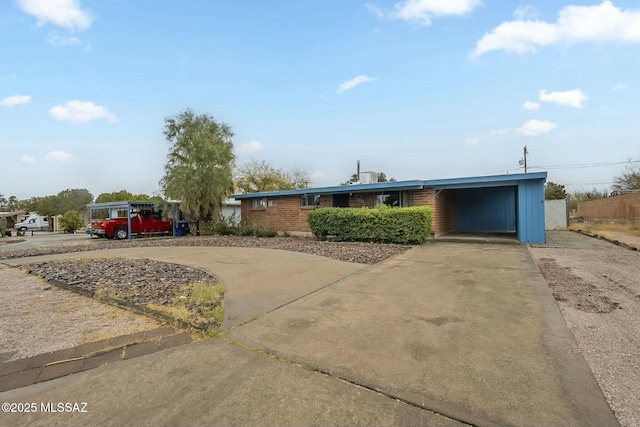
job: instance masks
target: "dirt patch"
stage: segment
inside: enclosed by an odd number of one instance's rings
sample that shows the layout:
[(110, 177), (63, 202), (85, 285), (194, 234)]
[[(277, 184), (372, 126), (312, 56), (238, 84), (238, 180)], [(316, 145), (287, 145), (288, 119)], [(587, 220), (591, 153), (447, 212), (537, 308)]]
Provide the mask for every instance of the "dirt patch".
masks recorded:
[(571, 268), (559, 266), (555, 260), (551, 258), (540, 258), (538, 261), (538, 266), (549, 286), (555, 299), (566, 303), (572, 307), (579, 310), (592, 313), (608, 313), (620, 307), (620, 303), (613, 301), (607, 294), (607, 289), (602, 289), (591, 283), (589, 283), (573, 273)]
[(3, 246), (17, 243), (24, 242), (24, 239), (10, 239), (6, 240), (4, 239), (0, 239), (0, 246)]
[(105, 305), (89, 298), (52, 286), (43, 280), (14, 268), (0, 268), (0, 331), (0, 363), (29, 357), (44, 353), (73, 347), (83, 343), (157, 328), (160, 324), (155, 321), (118, 308)]
[(602, 240), (567, 231), (551, 231), (547, 235), (552, 245), (530, 247), (529, 251), (543, 274), (555, 298), (569, 328), (575, 337), (580, 351), (590, 367), (598, 383), (622, 426), (640, 426), (640, 252), (627, 249)]

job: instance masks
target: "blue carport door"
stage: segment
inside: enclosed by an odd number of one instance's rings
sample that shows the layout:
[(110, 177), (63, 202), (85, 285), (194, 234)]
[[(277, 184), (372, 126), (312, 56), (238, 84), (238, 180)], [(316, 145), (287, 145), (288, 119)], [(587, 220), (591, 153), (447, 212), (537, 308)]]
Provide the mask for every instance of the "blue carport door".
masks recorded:
[(456, 191), (456, 230), (460, 232), (516, 232), (516, 186), (507, 187), (494, 187), (462, 189)]

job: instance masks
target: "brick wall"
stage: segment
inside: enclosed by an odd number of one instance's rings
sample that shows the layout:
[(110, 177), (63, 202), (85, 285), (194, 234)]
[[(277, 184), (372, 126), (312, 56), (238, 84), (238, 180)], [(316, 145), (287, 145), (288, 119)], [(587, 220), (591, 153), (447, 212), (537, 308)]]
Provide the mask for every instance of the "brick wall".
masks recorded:
[[(243, 223), (252, 225), (259, 224), (278, 231), (299, 232), (311, 232), (306, 218), (310, 208), (300, 207), (300, 196), (287, 196), (281, 197), (267, 198), (267, 207), (263, 209), (253, 209), (251, 199), (241, 199), (241, 215)], [(409, 191), (409, 206), (430, 206), (434, 208), (434, 214), (432, 228), (432, 232), (437, 235), (455, 229), (455, 193), (451, 191), (443, 191), (439, 193), (438, 198), (435, 197), (435, 190), (431, 188)], [(349, 199), (349, 207), (358, 208), (374, 208), (375, 193), (354, 193)], [(333, 207), (332, 195), (321, 195), (319, 207)], [(275, 201), (276, 206), (268, 206), (270, 201)]]
[(436, 236), (456, 230), (456, 194), (454, 190), (442, 190), (436, 195), (433, 216), (432, 233)]
[(435, 206), (435, 190), (432, 188), (424, 188), (426, 189), (412, 191), (409, 197), (409, 206)]
[(577, 215), (589, 220), (602, 221), (616, 221), (623, 222), (640, 219), (640, 193), (635, 193), (617, 196), (595, 200), (578, 203), (577, 208)]
[[(241, 199), (241, 214), (242, 222), (249, 225), (255, 225), (259, 224), (278, 231), (301, 232), (311, 232), (307, 219), (308, 212), (313, 208), (300, 207), (300, 196), (290, 196), (286, 197), (279, 197), (267, 198), (267, 207), (263, 209), (252, 209), (252, 199)], [(321, 196), (319, 207), (325, 207), (332, 206), (332, 199), (330, 195), (328, 196)], [(268, 206), (271, 202), (275, 202), (276, 206)]]

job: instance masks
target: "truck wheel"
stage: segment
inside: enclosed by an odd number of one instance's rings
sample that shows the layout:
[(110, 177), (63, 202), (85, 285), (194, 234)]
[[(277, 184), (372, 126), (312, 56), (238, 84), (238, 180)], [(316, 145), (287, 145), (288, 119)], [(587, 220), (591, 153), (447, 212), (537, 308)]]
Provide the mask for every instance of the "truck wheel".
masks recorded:
[(120, 227), (116, 229), (114, 233), (114, 238), (118, 240), (122, 239), (126, 239), (128, 237), (128, 233), (127, 228), (123, 227)]

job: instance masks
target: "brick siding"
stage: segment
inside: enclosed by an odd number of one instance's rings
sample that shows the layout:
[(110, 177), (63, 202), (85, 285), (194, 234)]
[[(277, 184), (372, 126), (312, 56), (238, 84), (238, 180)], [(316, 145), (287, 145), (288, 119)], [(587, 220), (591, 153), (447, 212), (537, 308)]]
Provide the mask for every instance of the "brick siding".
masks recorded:
[(456, 194), (454, 190), (442, 190), (436, 195), (435, 204), (433, 215), (432, 233), (437, 236), (456, 230)]
[(595, 200), (578, 203), (577, 208), (577, 215), (583, 217), (588, 220), (599, 221), (610, 221), (623, 222), (636, 221), (640, 219), (640, 192)]
[[(241, 216), (243, 223), (250, 225), (262, 225), (274, 230), (285, 232), (298, 232), (307, 233), (311, 232), (307, 219), (310, 208), (300, 206), (300, 196), (285, 196), (279, 197), (267, 198), (267, 207), (263, 209), (252, 209), (252, 199), (241, 199)], [(432, 229), (436, 235), (451, 230), (451, 227), (455, 228), (455, 218), (451, 219), (446, 216), (451, 213), (455, 214), (455, 194), (451, 191), (442, 191), (437, 199), (433, 188), (409, 191), (409, 206), (434, 206), (434, 218)], [(375, 198), (375, 193), (354, 193), (349, 198), (349, 207), (356, 208), (374, 208)], [(319, 207), (333, 207), (333, 195), (322, 195), (320, 200)], [(437, 215), (436, 202), (445, 213)], [(268, 206), (271, 201), (275, 201), (276, 206)]]

